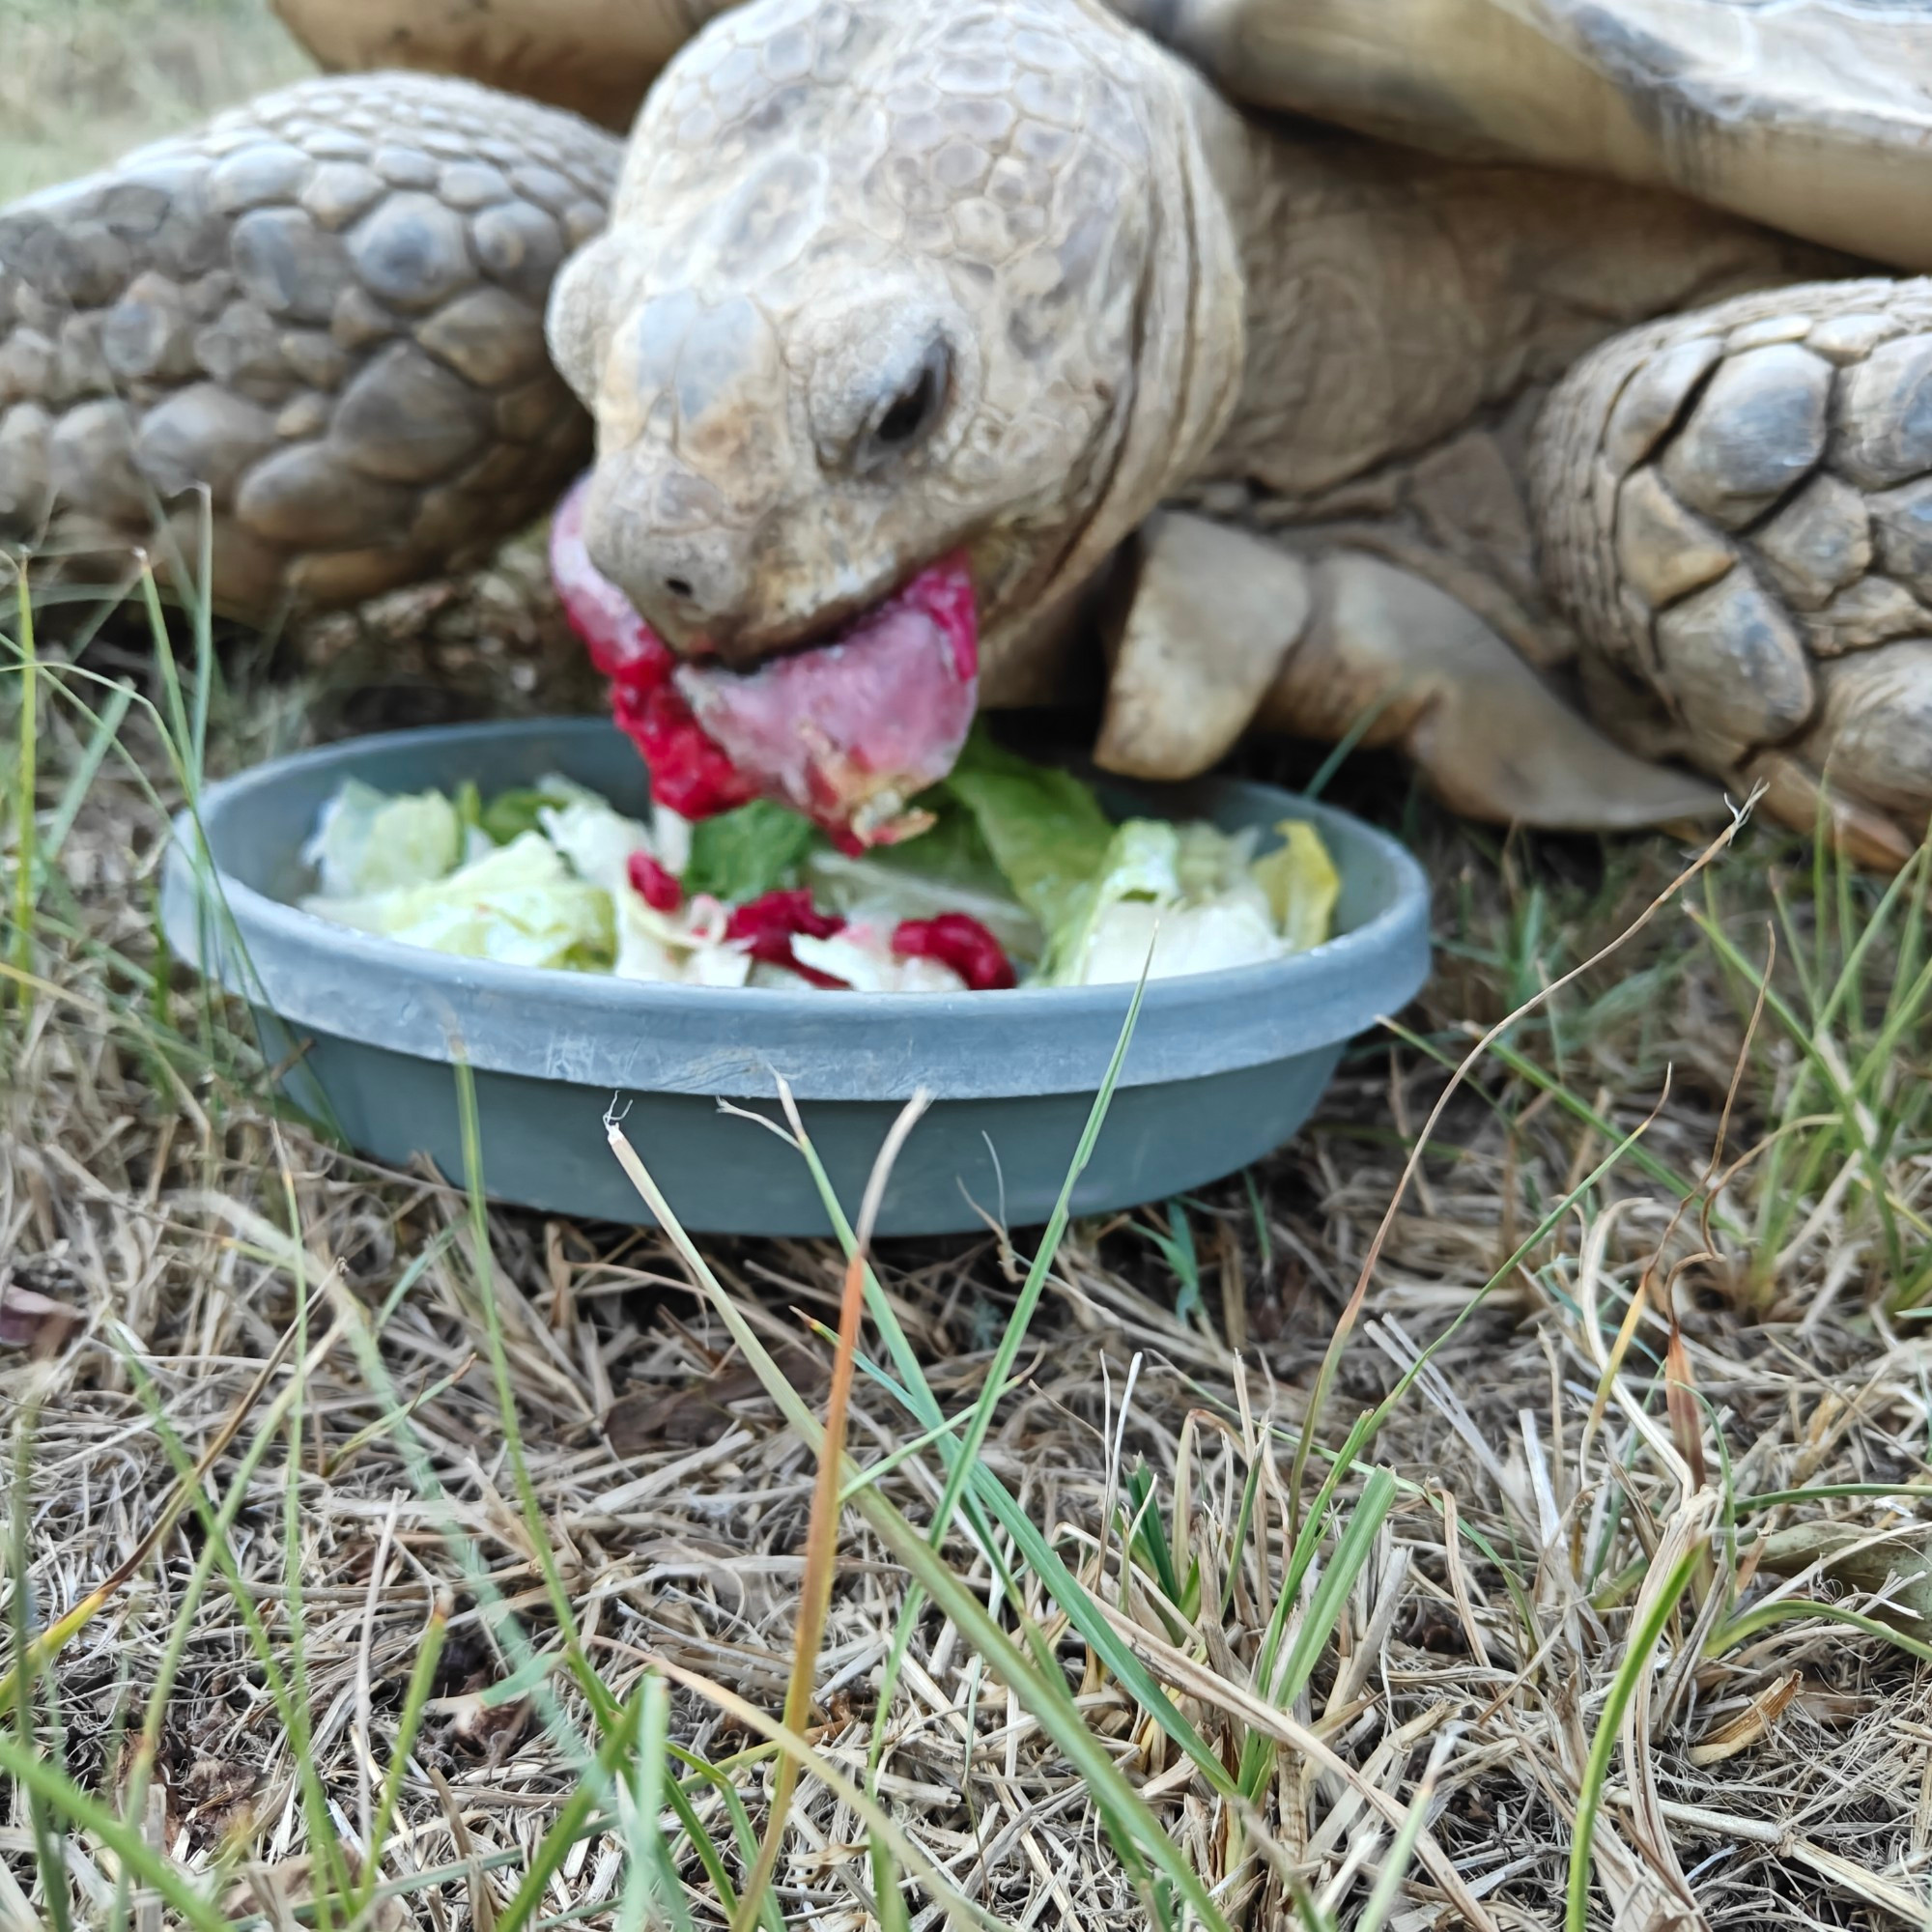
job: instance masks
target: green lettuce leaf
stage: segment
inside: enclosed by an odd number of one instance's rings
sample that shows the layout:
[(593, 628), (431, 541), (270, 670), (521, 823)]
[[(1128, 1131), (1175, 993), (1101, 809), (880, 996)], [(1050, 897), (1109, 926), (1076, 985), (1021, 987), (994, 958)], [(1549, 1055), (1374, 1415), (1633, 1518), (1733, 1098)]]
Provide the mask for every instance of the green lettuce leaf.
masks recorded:
[(554, 774), (542, 779), (533, 786), (512, 788), (493, 796), (477, 812), (478, 826), (499, 846), (508, 845), (526, 834), (539, 829), (544, 810), (560, 810), (574, 803), (604, 803), (586, 788)]
[(802, 816), (768, 801), (759, 800), (692, 825), (690, 858), (682, 878), (687, 892), (709, 894), (728, 903), (741, 903), (790, 882), (804, 859), (825, 841), (815, 827)]
[(1037, 766), (997, 746), (977, 724), (944, 788), (971, 813), (986, 848), (1013, 893), (1037, 918), (1050, 938), (1066, 924), (1080, 892), (1103, 867), (1115, 832), (1091, 788), (1068, 772)]
[(868, 864), (937, 884), (952, 884), (971, 894), (1011, 900), (1012, 891), (985, 840), (976, 816), (941, 784), (911, 801), (913, 808), (931, 813), (934, 822), (926, 831), (895, 844), (875, 848), (866, 856)]

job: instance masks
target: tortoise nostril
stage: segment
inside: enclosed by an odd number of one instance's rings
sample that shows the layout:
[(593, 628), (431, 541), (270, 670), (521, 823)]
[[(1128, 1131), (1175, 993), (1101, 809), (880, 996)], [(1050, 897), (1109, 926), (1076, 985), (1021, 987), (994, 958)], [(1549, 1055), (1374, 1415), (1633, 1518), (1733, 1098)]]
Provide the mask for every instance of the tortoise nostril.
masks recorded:
[(679, 576), (669, 576), (664, 579), (664, 586), (668, 593), (679, 599), (690, 599), (694, 593), (694, 587), (690, 580)]
[(931, 363), (927, 361), (913, 380), (895, 398), (878, 423), (875, 436), (878, 442), (887, 446), (900, 446), (913, 440), (924, 427), (932, 412), (938, 389), (937, 373)]

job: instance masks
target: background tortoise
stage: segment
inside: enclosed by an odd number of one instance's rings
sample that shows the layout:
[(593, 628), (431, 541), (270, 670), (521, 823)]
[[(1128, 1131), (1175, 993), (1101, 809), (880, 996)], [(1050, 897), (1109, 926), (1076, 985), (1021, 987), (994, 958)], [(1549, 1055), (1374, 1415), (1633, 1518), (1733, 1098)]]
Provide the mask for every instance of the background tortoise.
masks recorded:
[(1808, 829), (1822, 805), (1861, 857), (1895, 865), (1923, 833), (1932, 800), (1932, 284), (1874, 274), (1932, 257), (1932, 18), (1849, 0), (1126, 0), (1112, 14), (1087, 0), (754, 0), (697, 33), (705, 0), (282, 0), (281, 11), (326, 64), (446, 70), (621, 122), (667, 57), (627, 148), (571, 113), (450, 78), (378, 72), (303, 83), (0, 216), (0, 524), (63, 551), (104, 549), (147, 530), (152, 497), (208, 485), (221, 602), (259, 615), (285, 594), (340, 603), (466, 561), (544, 507), (587, 452), (590, 426), (546, 363), (539, 311), (549, 299), (551, 355), (598, 423), (589, 552), (673, 645), (745, 663), (825, 637), (946, 552), (967, 550), (980, 611), (985, 701), (1023, 704), (1071, 688), (1096, 599), (1110, 649), (1100, 762), (1161, 778), (1201, 770), (1251, 726), (1403, 744), (1456, 807), (1552, 826), (1629, 826), (1722, 809), (1719, 789), (1765, 781), (1775, 813)]

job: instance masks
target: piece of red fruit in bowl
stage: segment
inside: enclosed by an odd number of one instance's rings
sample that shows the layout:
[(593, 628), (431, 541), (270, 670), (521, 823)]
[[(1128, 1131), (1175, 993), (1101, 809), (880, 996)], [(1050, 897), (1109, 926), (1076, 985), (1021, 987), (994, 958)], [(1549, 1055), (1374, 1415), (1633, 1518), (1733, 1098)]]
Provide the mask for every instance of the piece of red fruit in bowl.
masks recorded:
[(978, 641), (976, 598), (963, 552), (933, 563), (825, 642), (776, 657), (747, 673), (675, 658), (619, 589), (591, 565), (582, 532), (586, 478), (563, 499), (553, 524), (551, 566), (567, 616), (612, 685), (618, 722), (644, 753), (658, 796), (687, 816), (707, 815), (761, 794), (813, 819), (848, 853), (908, 838), (931, 822), (907, 802), (952, 771), (977, 707)]
[(683, 892), (680, 880), (650, 853), (639, 851), (632, 853), (626, 865), (629, 883), (652, 909), (663, 914), (671, 914), (679, 909), (683, 901)]
[(1016, 985), (1016, 972), (995, 937), (980, 921), (965, 913), (952, 912), (922, 920), (904, 920), (894, 930), (891, 950), (898, 956), (930, 958), (950, 968), (961, 978), (969, 990), (1005, 990)]
[(726, 939), (743, 944), (753, 958), (787, 969), (822, 988), (846, 988), (850, 982), (798, 961), (791, 943), (795, 937), (829, 938), (842, 930), (846, 923), (839, 915), (821, 912), (813, 905), (809, 889), (773, 890), (730, 912), (725, 930)]

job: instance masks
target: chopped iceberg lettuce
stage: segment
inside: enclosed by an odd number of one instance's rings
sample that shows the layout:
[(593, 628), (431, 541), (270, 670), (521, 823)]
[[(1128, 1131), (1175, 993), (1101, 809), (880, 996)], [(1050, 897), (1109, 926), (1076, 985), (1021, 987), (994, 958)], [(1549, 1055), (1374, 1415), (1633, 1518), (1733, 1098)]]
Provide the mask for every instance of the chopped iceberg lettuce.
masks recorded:
[(561, 854), (538, 831), (530, 831), (440, 879), (349, 897), (317, 895), (301, 901), (304, 909), (335, 923), (440, 952), (520, 965), (609, 968), (615, 954), (611, 895), (575, 875)]
[(1306, 821), (1284, 819), (1275, 828), (1283, 843), (1252, 863), (1251, 873), (1266, 895), (1271, 914), (1291, 952), (1304, 951), (1325, 942), (1331, 935), (1340, 888), (1340, 876), (1317, 830)]
[(1095, 874), (1073, 898), (1065, 921), (1050, 932), (1040, 981), (1061, 986), (1108, 983), (1177, 977), (1255, 964), (1318, 944), (1328, 935), (1338, 881), (1314, 828), (1297, 821), (1281, 822), (1282, 846), (1258, 860), (1252, 857), (1258, 835), (1253, 827), (1231, 835), (1202, 821), (1186, 824), (1129, 819), (1116, 831)]
[[(634, 819), (586, 787), (554, 774), (485, 801), (471, 782), (455, 793), (390, 796), (352, 781), (325, 807), (305, 852), (319, 884), (302, 907), (336, 923), (449, 953), (686, 984), (937, 991), (1013, 984), (1015, 973), (1033, 985), (1098, 985), (1244, 966), (1321, 944), (1332, 930), (1340, 879), (1317, 830), (1286, 818), (1258, 857), (1263, 832), (1135, 817), (1114, 826), (1080, 779), (1017, 758), (976, 730), (952, 777), (922, 796), (932, 829), (901, 844), (851, 858), (832, 849), (805, 818), (763, 801), (695, 824), (658, 803)], [(952, 925), (974, 936), (968, 952), (954, 955)]]
[(822, 938), (802, 934), (792, 939), (793, 953), (802, 965), (844, 982), (854, 990), (879, 992), (930, 991), (961, 991), (965, 984), (959, 975), (935, 958), (895, 954), (891, 943), (894, 924), (854, 921), (836, 934)]
[(618, 978), (722, 986), (746, 985), (753, 963), (747, 950), (726, 938), (727, 912), (721, 902), (704, 895), (688, 899), (675, 913), (660, 913), (633, 890), (617, 897), (617, 956), (613, 970)]
[[(987, 928), (1010, 957), (1030, 961), (1038, 959), (1044, 937), (1038, 921), (1009, 893), (975, 889), (925, 876), (899, 863), (883, 863), (874, 855), (856, 859), (829, 849), (812, 854), (805, 871), (816, 899), (857, 923), (890, 927), (900, 921), (930, 919), (951, 911), (968, 914)], [(880, 848), (895, 853), (908, 847)]]
[(425, 883), (444, 875), (463, 859), (463, 824), (451, 800), (435, 792), (394, 797), (352, 779), (326, 805), (301, 858), (316, 870), (320, 893), (332, 897), (346, 897)]
[(536, 828), (578, 875), (614, 896), (628, 888), (631, 858), (639, 851), (657, 857), (649, 828), (624, 817), (599, 799), (582, 799), (558, 807), (547, 805), (539, 809)]

